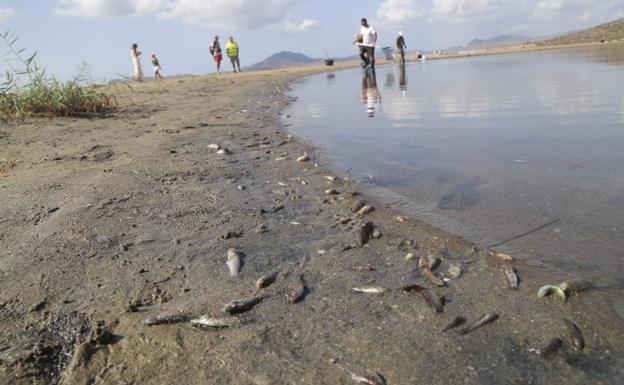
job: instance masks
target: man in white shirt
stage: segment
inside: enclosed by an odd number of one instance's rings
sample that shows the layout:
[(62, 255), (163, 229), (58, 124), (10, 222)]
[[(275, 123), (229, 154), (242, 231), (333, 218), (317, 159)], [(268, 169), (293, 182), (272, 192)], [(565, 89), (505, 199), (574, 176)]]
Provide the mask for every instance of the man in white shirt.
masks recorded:
[(358, 44), (360, 48), (360, 56), (362, 60), (362, 65), (364, 69), (370, 65), (374, 70), (375, 62), (375, 48), (377, 41), (377, 34), (374, 28), (368, 24), (367, 19), (363, 18), (361, 21), (361, 30), (359, 34), (354, 42)]

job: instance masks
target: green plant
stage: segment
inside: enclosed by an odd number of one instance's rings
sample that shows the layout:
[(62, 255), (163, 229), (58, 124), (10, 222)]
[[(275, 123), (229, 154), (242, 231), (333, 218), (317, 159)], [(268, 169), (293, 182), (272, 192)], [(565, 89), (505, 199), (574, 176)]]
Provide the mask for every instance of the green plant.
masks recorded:
[(86, 114), (102, 112), (115, 106), (115, 99), (103, 92), (92, 82), (87, 64), (83, 64), (80, 68), (80, 73), (68, 81), (60, 81), (54, 76), (48, 77), (45, 70), (37, 65), (36, 60), (37, 52), (25, 57), (26, 48), (16, 49), (18, 38), (8, 30), (0, 38), (8, 48), (3, 57), (8, 69), (0, 77), (0, 119), (7, 121), (14, 120), (22, 121), (32, 115), (53, 117), (62, 116), (78, 116)]

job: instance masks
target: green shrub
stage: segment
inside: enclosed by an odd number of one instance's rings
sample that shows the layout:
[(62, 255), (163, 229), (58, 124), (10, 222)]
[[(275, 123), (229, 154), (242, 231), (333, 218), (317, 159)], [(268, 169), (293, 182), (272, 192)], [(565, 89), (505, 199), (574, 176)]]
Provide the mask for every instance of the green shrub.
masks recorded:
[(45, 71), (36, 64), (36, 52), (27, 58), (23, 56), (25, 49), (15, 49), (17, 38), (8, 31), (0, 36), (1, 40), (5, 43), (8, 49), (3, 58), (8, 68), (0, 78), (0, 118), (6, 121), (15, 120), (22, 121), (31, 116), (45, 116), (49, 117), (68, 116), (78, 116), (101, 112), (113, 108), (116, 104), (114, 98), (101, 91), (94, 83), (85, 83), (85, 77), (86, 66), (81, 67), (81, 73), (72, 80), (63, 82), (53, 77), (47, 77)]

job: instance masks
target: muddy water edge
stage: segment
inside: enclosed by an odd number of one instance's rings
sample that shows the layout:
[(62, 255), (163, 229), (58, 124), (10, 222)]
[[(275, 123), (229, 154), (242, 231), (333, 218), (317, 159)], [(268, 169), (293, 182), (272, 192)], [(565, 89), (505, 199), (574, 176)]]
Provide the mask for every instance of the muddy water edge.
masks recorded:
[[(111, 116), (80, 119), (33, 120), (21, 125), (0, 125), (0, 371), (0, 384), (42, 384), (173, 384), (347, 384), (350, 380), (345, 368), (377, 372), (387, 384), (510, 383), (614, 384), (624, 382), (624, 326), (610, 304), (618, 289), (598, 288), (571, 295), (565, 303), (551, 297), (537, 301), (538, 288), (546, 284), (559, 284), (572, 276), (518, 262), (505, 262), (470, 243), (389, 209), (358, 194), (358, 184), (335, 178), (313, 150), (287, 135), (287, 127), (281, 127), (280, 111), (293, 100), (284, 94), (292, 80), (320, 71), (312, 68), (209, 78), (184, 79), (137, 85), (134, 90), (116, 89), (122, 108)], [(143, 321), (158, 316), (223, 317), (223, 307), (232, 300), (263, 296), (229, 328), (203, 329), (186, 322), (149, 326)], [(240, 272), (232, 277), (226, 263), (230, 247), (241, 254)], [(450, 278), (449, 268), (461, 267), (462, 274), (438, 287), (427, 270), (438, 278)], [(277, 272), (276, 281), (264, 289), (255, 288), (259, 277)], [(509, 263), (520, 278), (518, 289), (508, 289)], [(353, 213), (358, 199), (376, 208), (365, 215)], [(372, 221), (377, 238), (361, 237), (361, 226)], [(466, 325), (440, 333), (457, 315), (466, 319)], [(477, 329), (471, 326), (489, 312), (498, 316)], [(355, 292), (353, 288), (386, 288), (380, 295)], [(547, 354), (539, 353), (554, 337), (563, 341)], [(419, 257), (442, 261), (419, 270)], [(429, 306), (433, 297), (443, 302), (443, 312)], [(584, 350), (578, 348), (577, 330), (584, 336)], [(294, 291), (301, 294), (295, 302), (287, 299)], [(311, 160), (296, 162), (307, 151)], [(578, 327), (574, 334), (565, 318)]]

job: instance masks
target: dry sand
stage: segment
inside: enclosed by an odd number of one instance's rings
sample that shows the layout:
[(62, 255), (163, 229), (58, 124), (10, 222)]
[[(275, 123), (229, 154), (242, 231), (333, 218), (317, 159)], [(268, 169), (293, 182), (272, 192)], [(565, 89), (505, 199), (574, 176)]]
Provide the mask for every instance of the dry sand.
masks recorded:
[[(357, 185), (345, 180), (329, 181), (330, 172), (312, 150), (291, 137), (280, 123), (280, 111), (292, 99), (284, 94), (291, 80), (324, 69), (312, 68), (152, 82), (114, 87), (121, 109), (104, 117), (77, 119), (34, 119), (22, 125), (0, 125), (0, 384), (345, 384), (354, 382), (329, 359), (340, 358), (381, 373), (388, 384), (615, 384), (624, 382), (624, 324), (611, 307), (612, 288), (595, 289), (572, 296), (564, 306), (554, 299), (537, 302), (537, 288), (548, 283), (556, 284), (568, 278), (542, 266), (513, 263), (521, 278), (519, 290), (508, 290), (501, 263), (467, 241), (439, 231), (415, 219), (396, 220), (398, 214), (373, 201), (376, 211), (361, 217), (350, 209), (358, 198)], [(255, 281), (265, 273), (279, 271), (276, 283), (260, 292), (266, 298), (241, 317), (244, 322), (230, 329), (204, 330), (185, 323), (147, 327), (143, 320), (159, 315), (219, 316), (228, 301), (255, 295)], [(440, 289), (427, 282), (418, 271), (418, 257), (432, 254), (444, 259), (436, 274), (445, 275), (450, 262), (463, 265), (464, 274)], [(496, 312), (500, 319), (466, 335), (439, 331), (458, 314), (472, 322), (487, 312)], [(416, 282), (446, 300), (443, 314), (434, 312), (419, 293), (395, 289)], [(245, 254), (239, 277), (230, 277), (226, 266), (227, 250), (233, 246)], [(584, 336), (587, 347), (581, 352), (574, 350), (563, 317), (576, 321)], [(359, 248), (357, 229), (367, 220), (379, 227), (382, 236)], [(306, 288), (302, 301), (289, 305), (284, 294), (302, 275)], [(563, 339), (563, 347), (546, 359), (536, 352), (555, 337)], [(392, 289), (381, 295), (355, 293), (355, 286), (378, 286)], [(232, 154), (219, 154), (208, 145), (217, 143)], [(312, 160), (296, 162), (307, 150)], [(368, 264), (374, 271), (353, 269)], [(347, 224), (335, 224), (341, 218), (351, 218)], [(339, 194), (324, 194), (334, 188)], [(409, 252), (417, 258), (405, 260)]]

